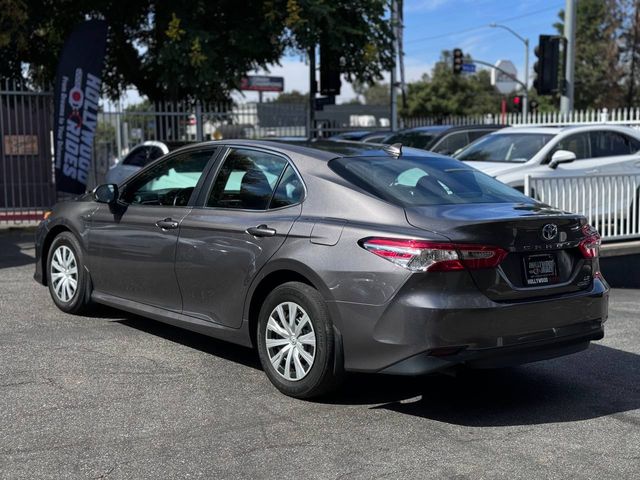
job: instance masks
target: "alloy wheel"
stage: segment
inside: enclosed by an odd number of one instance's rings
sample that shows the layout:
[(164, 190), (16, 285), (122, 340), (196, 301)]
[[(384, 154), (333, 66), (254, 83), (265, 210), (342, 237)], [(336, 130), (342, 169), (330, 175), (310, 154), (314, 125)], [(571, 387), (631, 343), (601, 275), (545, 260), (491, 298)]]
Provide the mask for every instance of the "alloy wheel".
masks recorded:
[(298, 381), (304, 378), (312, 368), (316, 353), (316, 337), (312, 322), (306, 311), (299, 304), (292, 302), (284, 302), (277, 305), (270, 314), (266, 328), (265, 338), (267, 354), (274, 369), (280, 376), (290, 381)]
[(60, 245), (55, 251), (51, 257), (50, 274), (54, 293), (59, 300), (66, 303), (71, 301), (74, 297), (76, 293), (78, 285), (78, 268), (75, 255), (71, 249), (65, 245)]

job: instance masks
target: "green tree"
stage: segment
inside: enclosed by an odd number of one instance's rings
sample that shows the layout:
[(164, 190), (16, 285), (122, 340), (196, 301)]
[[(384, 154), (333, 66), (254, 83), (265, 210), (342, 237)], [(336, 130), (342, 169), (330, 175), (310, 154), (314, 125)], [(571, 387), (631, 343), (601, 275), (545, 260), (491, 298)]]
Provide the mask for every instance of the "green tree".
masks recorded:
[(271, 101), (277, 103), (286, 103), (290, 104), (292, 103), (296, 103), (300, 104), (301, 103), (305, 104), (309, 102), (309, 98), (307, 94), (303, 94), (297, 90), (292, 90), (294, 91), (280, 93), (276, 98)]
[(391, 31), (387, 17), (387, 0), (379, 0), (236, 0), (163, 2), (158, 0), (127, 0), (125, 9), (122, 2), (114, 0), (0, 0), (0, 76), (21, 78), (26, 64), (29, 80), (45, 85), (53, 80), (59, 55), (65, 39), (77, 23), (86, 18), (103, 18), (110, 24), (104, 82), (107, 93), (113, 98), (118, 97), (124, 88), (132, 85), (153, 101), (185, 99), (217, 100), (226, 99), (247, 72), (277, 63), (286, 51), (307, 53), (311, 47), (322, 43), (329, 51), (338, 52), (341, 69), (349, 80), (375, 81), (392, 65)]
[[(576, 25), (576, 45), (574, 99), (574, 105), (575, 109), (598, 108), (606, 107), (611, 108), (620, 106), (623, 102), (623, 90), (622, 86), (624, 71), (621, 61), (620, 43), (622, 34), (624, 12), (621, 0), (581, 0), (577, 2)], [(564, 32), (564, 11), (559, 11), (560, 22), (553, 25), (561, 36)]]
[(501, 96), (495, 87), (491, 85), (489, 72), (482, 70), (473, 75), (454, 75), (452, 69), (451, 51), (443, 51), (440, 59), (434, 66), (431, 75), (425, 74), (421, 81), (410, 83), (408, 85), (406, 114), (410, 116), (439, 116), (480, 114), (499, 111), (500, 107)]

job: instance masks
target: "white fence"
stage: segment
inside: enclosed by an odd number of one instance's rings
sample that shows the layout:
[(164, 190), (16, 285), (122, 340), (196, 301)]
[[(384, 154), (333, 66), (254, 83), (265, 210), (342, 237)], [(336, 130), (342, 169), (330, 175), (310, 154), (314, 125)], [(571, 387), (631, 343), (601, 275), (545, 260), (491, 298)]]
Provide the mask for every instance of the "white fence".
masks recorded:
[(639, 204), (640, 174), (602, 174), (604, 175), (536, 177), (528, 174), (525, 178), (524, 192), (530, 196), (546, 204), (568, 211), (581, 214), (587, 217), (590, 224), (597, 228), (604, 240), (622, 240), (640, 237)]
[(633, 126), (640, 128), (640, 108), (630, 108), (610, 109), (605, 108), (598, 110), (577, 110), (565, 116), (558, 111), (552, 112), (530, 113), (526, 116), (519, 113), (491, 113), (479, 115), (459, 116), (407, 117), (403, 119), (405, 127), (413, 127), (431, 125), (460, 125), (483, 124), (520, 125), (536, 126), (535, 125), (557, 126), (573, 124), (600, 124), (605, 123), (609, 124)]

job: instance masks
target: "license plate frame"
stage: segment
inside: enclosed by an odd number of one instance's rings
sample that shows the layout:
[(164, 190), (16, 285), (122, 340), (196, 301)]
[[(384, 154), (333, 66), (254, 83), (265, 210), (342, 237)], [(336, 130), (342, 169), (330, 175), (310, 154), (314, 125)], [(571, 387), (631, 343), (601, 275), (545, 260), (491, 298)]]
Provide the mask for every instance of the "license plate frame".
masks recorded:
[(559, 282), (557, 258), (555, 254), (551, 253), (526, 254), (523, 259), (523, 269), (525, 285), (528, 287), (551, 285)]

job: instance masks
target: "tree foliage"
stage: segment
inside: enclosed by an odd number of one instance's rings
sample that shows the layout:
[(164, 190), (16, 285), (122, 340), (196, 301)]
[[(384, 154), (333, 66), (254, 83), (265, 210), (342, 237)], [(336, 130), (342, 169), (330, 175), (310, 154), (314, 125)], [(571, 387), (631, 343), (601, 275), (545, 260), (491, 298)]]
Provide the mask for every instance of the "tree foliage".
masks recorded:
[(109, 25), (107, 64), (104, 81), (107, 92), (114, 99), (126, 87), (132, 85), (153, 100), (196, 98), (207, 100), (226, 99), (247, 72), (276, 63), (288, 51), (307, 53), (311, 47), (322, 40), (331, 50), (339, 52), (343, 72), (350, 80), (375, 81), (392, 64), (391, 31), (386, 15), (387, 2), (383, 0), (274, 0), (184, 0), (177, 2), (154, 0), (127, 0), (126, 5), (116, 0), (0, 0), (0, 76), (21, 78), (26, 70), (30, 81), (42, 84), (50, 83), (54, 77), (58, 58), (64, 41), (76, 24), (86, 18), (105, 18)]
[(443, 51), (439, 60), (435, 65), (430, 75), (425, 74), (421, 81), (408, 84), (406, 114), (413, 116), (436, 116), (480, 114), (499, 111), (500, 107), (501, 96), (495, 87), (491, 85), (489, 72), (482, 70), (472, 75), (454, 75), (452, 69), (451, 51)]

